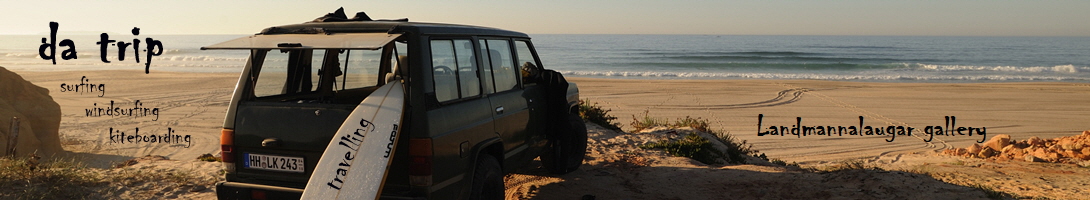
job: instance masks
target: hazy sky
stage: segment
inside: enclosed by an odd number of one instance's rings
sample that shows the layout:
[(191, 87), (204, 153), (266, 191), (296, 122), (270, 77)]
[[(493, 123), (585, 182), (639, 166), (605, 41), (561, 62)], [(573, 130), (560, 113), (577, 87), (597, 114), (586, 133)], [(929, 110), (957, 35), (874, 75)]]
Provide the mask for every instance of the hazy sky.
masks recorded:
[(60, 31), (93, 33), (104, 32), (128, 34), (133, 27), (141, 27), (142, 35), (161, 34), (252, 34), (270, 26), (298, 23), (311, 20), (343, 6), (350, 17), (357, 11), (365, 11), (374, 19), (408, 18), (412, 21), (438, 22), (486, 26), (537, 34), (560, 33), (587, 34), (709, 34), (732, 35), (941, 35), (1028, 36), (1090, 36), (1090, 1), (1010, 1), (1006, 0), (884, 1), (859, 0), (825, 1), (802, 0), (786, 1), (686, 0), (665, 1), (619, 0), (597, 1), (412, 1), (378, 2), (357, 0), (312, 2), (296, 1), (135, 1), (28, 1), (20, 2), (0, 1), (0, 34), (36, 34), (48, 32), (48, 21), (60, 22)]

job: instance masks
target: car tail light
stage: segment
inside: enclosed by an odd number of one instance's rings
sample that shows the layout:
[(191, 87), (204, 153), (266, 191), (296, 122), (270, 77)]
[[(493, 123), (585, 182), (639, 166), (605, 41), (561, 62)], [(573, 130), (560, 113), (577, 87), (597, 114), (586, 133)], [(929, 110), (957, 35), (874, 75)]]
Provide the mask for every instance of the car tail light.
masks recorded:
[(409, 167), (410, 185), (417, 186), (430, 186), (432, 183), (432, 140), (427, 138), (422, 138), (420, 139), (410, 139), (409, 148), (410, 162)]
[(251, 190), (251, 199), (256, 200), (266, 200), (267, 198), (266, 192), (262, 190)]
[(233, 151), (233, 143), (234, 133), (233, 129), (224, 128), (221, 132), (220, 145), (221, 143), (221, 155), (225, 168), (226, 172), (233, 173), (235, 170), (235, 166), (234, 164), (236, 160)]

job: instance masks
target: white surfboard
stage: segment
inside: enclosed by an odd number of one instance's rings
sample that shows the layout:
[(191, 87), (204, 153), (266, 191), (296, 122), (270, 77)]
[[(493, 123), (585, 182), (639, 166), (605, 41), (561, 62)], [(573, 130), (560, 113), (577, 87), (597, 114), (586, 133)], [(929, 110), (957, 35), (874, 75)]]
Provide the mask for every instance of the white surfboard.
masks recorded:
[(302, 199), (377, 199), (394, 151), (396, 147), (396, 142), (399, 135), (405, 95), (403, 85), (400, 81), (392, 81), (378, 89), (362, 101), (348, 117), (329, 144), (314, 170), (302, 195)]

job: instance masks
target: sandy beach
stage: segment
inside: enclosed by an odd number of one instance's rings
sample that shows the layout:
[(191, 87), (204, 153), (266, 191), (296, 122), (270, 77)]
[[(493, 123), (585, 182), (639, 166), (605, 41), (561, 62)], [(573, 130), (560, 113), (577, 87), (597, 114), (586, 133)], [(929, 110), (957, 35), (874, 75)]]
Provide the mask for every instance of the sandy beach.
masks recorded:
[[(1010, 83), (890, 83), (801, 80), (674, 80), (606, 79), (568, 77), (569, 81), (578, 84), (582, 98), (611, 111), (627, 131), (633, 115), (639, 116), (646, 111), (653, 117), (669, 120), (690, 116), (709, 120), (713, 129), (733, 134), (769, 157), (808, 166), (816, 166), (839, 163), (849, 159), (860, 159), (908, 169), (935, 163), (952, 163), (961, 158), (927, 156), (945, 148), (964, 147), (994, 135), (1007, 134), (1019, 140), (1034, 136), (1045, 138), (1076, 135), (1089, 128), (1090, 84), (1047, 82)], [(32, 83), (47, 88), (63, 110), (60, 133), (64, 149), (91, 167), (106, 168), (124, 161), (148, 155), (161, 155), (173, 160), (187, 161), (175, 165), (212, 167), (192, 161), (202, 154), (218, 154), (219, 131), (238, 73), (191, 73), (126, 71), (15, 72)], [(617, 197), (634, 197), (632, 191), (648, 191), (649, 183), (633, 186), (625, 181), (635, 181), (639, 175), (621, 176), (616, 173), (659, 174), (654, 176), (676, 181), (668, 176), (698, 175), (709, 169), (719, 176), (757, 175), (770, 184), (785, 183), (798, 178), (819, 181), (831, 180), (826, 176), (799, 174), (794, 169), (761, 165), (709, 166), (659, 155), (647, 158), (642, 166), (653, 166), (634, 170), (616, 167), (617, 151), (608, 149), (618, 134), (593, 126), (591, 141), (592, 150), (584, 170), (569, 176), (554, 177), (535, 175), (539, 170), (508, 177), (509, 196), (521, 198), (543, 198), (565, 196), (567, 189), (553, 189), (600, 184), (596, 182), (572, 182), (556, 185), (567, 180), (584, 180), (578, 177), (614, 177), (630, 190), (613, 191)], [(758, 116), (763, 114), (762, 127), (784, 126), (790, 129), (802, 117), (801, 126), (859, 126), (860, 116), (864, 118), (863, 126), (881, 127), (898, 126), (915, 128), (913, 135), (806, 135), (759, 135)], [(986, 128), (985, 135), (936, 135), (932, 138), (922, 132), (929, 126), (947, 127), (945, 116), (956, 116), (956, 127)], [(137, 143), (122, 142), (110, 137), (122, 133), (135, 135), (137, 127), (140, 134), (180, 136), (190, 139)], [(159, 109), (156, 114), (88, 114), (87, 110), (96, 108), (136, 110)], [(62, 91), (60, 84), (80, 84), (82, 79), (85, 83), (105, 85), (103, 90)], [(191, 195), (184, 198), (214, 198), (212, 190), (204, 190), (202, 195)], [(1061, 170), (1075, 171), (1081, 177), (1087, 175), (1085, 168), (1066, 167)], [(966, 191), (964, 187), (936, 186), (935, 190)], [(907, 179), (922, 184), (933, 183), (934, 179), (923, 180), (913, 176)], [(784, 187), (766, 191), (770, 193), (799, 187)], [(813, 197), (842, 194), (834, 193), (807, 194)], [(1073, 187), (1081, 182), (1072, 181), (1059, 187)], [(857, 196), (858, 197), (922, 197), (916, 196)], [(765, 198), (763, 194), (749, 197)]]
[[(1005, 134), (1024, 139), (1033, 136), (1044, 138), (1077, 135), (1090, 128), (1090, 116), (1086, 111), (1090, 110), (1090, 84), (1082, 83), (1036, 82), (1012, 83), (891, 83), (802, 80), (660, 80), (567, 78), (578, 85), (583, 99), (598, 103), (626, 126), (635, 114), (638, 118), (647, 110), (651, 116), (671, 120), (687, 116), (700, 117), (710, 120), (713, 129), (723, 130), (749, 142), (770, 157), (807, 164), (900, 153), (927, 152), (954, 147), (964, 147), (981, 140), (983, 136), (958, 135), (954, 136), (921, 134), (927, 126), (947, 126), (946, 116), (956, 116), (956, 127), (986, 127), (986, 136)], [(895, 126), (913, 127), (917, 129), (911, 137), (906, 135), (896, 137), (873, 135), (854, 136), (844, 135), (778, 136), (772, 135), (758, 136), (758, 117), (763, 114), (763, 126), (785, 126), (789, 128), (797, 124), (797, 118), (802, 118), (801, 126), (859, 126), (859, 116), (864, 117), (864, 126), (884, 127)]]
[[(156, 71), (145, 75), (141, 70), (122, 71), (15, 72), (36, 85), (49, 89), (53, 99), (61, 105), (62, 119), (59, 132), (65, 150), (75, 153), (78, 157), (86, 155), (95, 157), (84, 161), (92, 167), (105, 167), (118, 162), (147, 155), (159, 155), (178, 160), (189, 160), (203, 154), (219, 152), (219, 136), (230, 95), (239, 74), (215, 73), (181, 73)], [(150, 135), (163, 136), (171, 130), (170, 136), (181, 136), (180, 140), (133, 143), (119, 139), (120, 131), (128, 136), (137, 134), (137, 127), (140, 135)], [(79, 85), (82, 78), (84, 83), (95, 85), (96, 90), (90, 90), (85, 87), (77, 91), (61, 90), (61, 85)], [(113, 112), (98, 112), (98, 108), (105, 110), (125, 110), (120, 114)], [(105, 84), (104, 90), (98, 90), (99, 84)], [(159, 111), (146, 113), (144, 108)], [(89, 117), (87, 109), (95, 109)], [(138, 99), (141, 105), (136, 105)]]
[[(653, 117), (670, 120), (690, 116), (710, 120), (713, 129), (722, 130), (745, 140), (770, 157), (792, 162), (807, 163), (877, 156), (887, 154), (932, 151), (953, 147), (964, 147), (985, 137), (978, 135), (936, 135), (933, 139), (923, 131), (928, 126), (947, 126), (945, 116), (956, 116), (956, 127), (986, 127), (986, 135), (1007, 134), (1015, 138), (1041, 137), (1048, 138), (1078, 134), (1089, 129), (1090, 84), (1080, 83), (1031, 82), (1023, 83), (890, 83), (801, 80), (672, 80), (602, 79), (571, 77), (570, 81), (578, 84), (583, 99), (598, 103), (612, 114), (627, 130), (634, 114), (640, 117), (645, 110)], [(147, 155), (161, 155), (173, 158), (193, 158), (206, 153), (216, 153), (224, 113), (238, 75), (227, 73), (198, 73), (156, 72), (145, 74), (135, 71), (72, 71), (68, 72), (17, 72), (32, 83), (46, 88), (62, 108), (61, 137), (76, 145), (64, 146), (69, 151), (120, 156), (112, 161)], [(812, 135), (800, 137), (791, 134), (758, 136), (758, 115), (763, 115), (761, 131), (768, 131), (767, 126), (795, 126), (799, 117), (803, 126), (858, 126), (860, 116), (864, 117), (864, 126), (878, 127), (903, 126), (916, 128), (912, 136), (852, 135)], [(190, 142), (150, 143), (141, 144), (110, 142), (110, 128), (131, 135), (139, 128), (141, 134), (165, 134), (168, 128), (176, 135), (191, 136)], [(158, 108), (158, 115), (101, 115), (87, 116), (87, 109), (110, 108), (111, 100), (116, 108)], [(105, 84), (105, 91), (61, 91), (61, 84), (78, 84), (85, 75), (84, 83)], [(139, 99), (141, 106), (133, 105)]]

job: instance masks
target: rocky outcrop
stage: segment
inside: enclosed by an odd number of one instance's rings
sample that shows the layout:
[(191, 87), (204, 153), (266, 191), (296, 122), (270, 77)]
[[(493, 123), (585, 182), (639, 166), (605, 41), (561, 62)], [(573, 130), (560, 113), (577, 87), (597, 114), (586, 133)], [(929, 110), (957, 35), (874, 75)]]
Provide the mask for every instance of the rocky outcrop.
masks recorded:
[(1032, 137), (1026, 140), (1020, 141), (1015, 141), (1011, 139), (1009, 135), (1001, 134), (993, 137), (982, 145), (974, 144), (966, 148), (944, 149), (943, 154), (959, 156), (979, 158), (999, 160), (1019, 160), (1029, 162), (1046, 162), (1076, 164), (1087, 166), (1090, 165), (1090, 129), (1077, 136), (1068, 136), (1051, 139), (1043, 139), (1036, 137)]
[(16, 148), (15, 155), (20, 156), (26, 156), (33, 153), (44, 158), (51, 158), (63, 152), (60, 143), (58, 130), (61, 119), (61, 112), (60, 107), (49, 94), (49, 90), (35, 85), (25, 80), (18, 75), (0, 66), (0, 146), (3, 150), (0, 154), (5, 153), (12, 148), (9, 144), (11, 133), (12, 118), (16, 116), (19, 120), (18, 137), (14, 143)]

